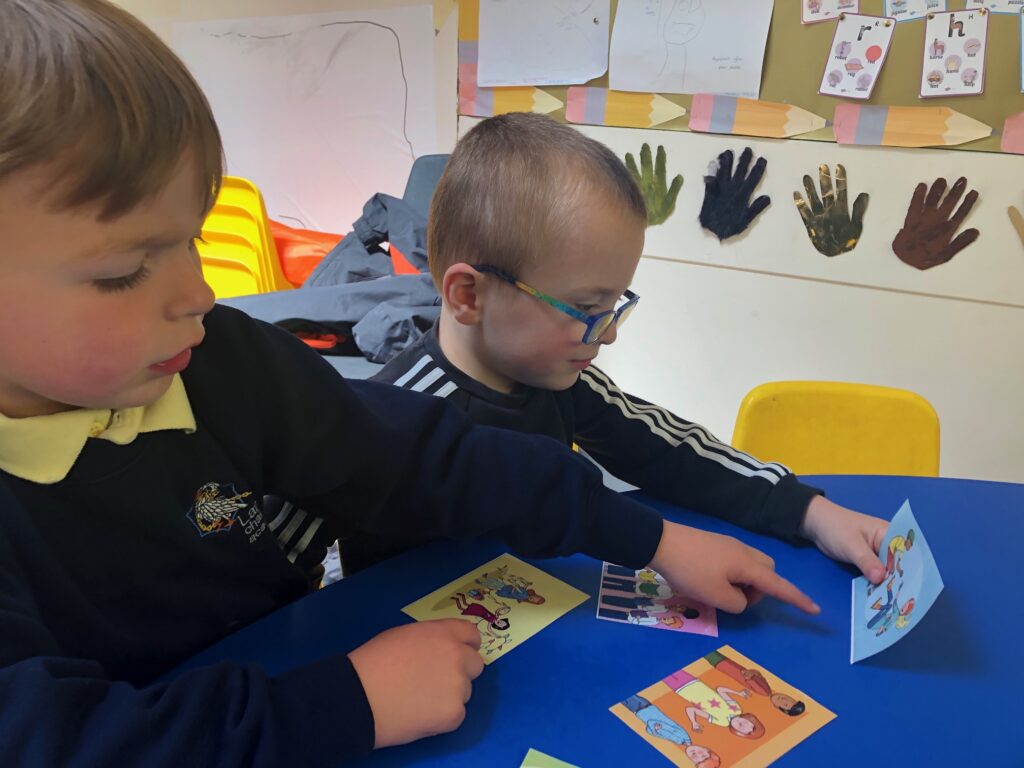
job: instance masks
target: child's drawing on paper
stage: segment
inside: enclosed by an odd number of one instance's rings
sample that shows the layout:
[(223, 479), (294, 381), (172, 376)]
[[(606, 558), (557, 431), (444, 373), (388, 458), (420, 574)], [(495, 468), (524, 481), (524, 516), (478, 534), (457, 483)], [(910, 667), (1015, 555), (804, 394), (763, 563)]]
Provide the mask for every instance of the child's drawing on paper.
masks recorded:
[(665, 56), (659, 75), (678, 78), (678, 91), (684, 93), (687, 65), (686, 45), (699, 34), (704, 24), (705, 16), (702, 0), (667, 0), (661, 3), (659, 25)]
[(635, 570), (605, 563), (603, 567), (601, 585), (598, 599), (597, 618), (649, 627), (713, 636), (717, 636), (717, 615), (715, 609), (696, 601), (674, 593), (662, 577), (651, 569)]
[(542, 629), (562, 615), (586, 600), (585, 594), (507, 553), (403, 608), (404, 612), (419, 621), (443, 618), (459, 618), (474, 622), (481, 636), (480, 652), (486, 663), (494, 660)]
[(879, 554), (887, 569), (880, 585), (871, 585), (862, 577), (853, 581), (853, 604), (851, 650), (851, 663), (867, 657), (891, 645), (911, 630), (934, 602), (943, 586), (931, 552), (906, 501), (890, 524), (890, 528)]
[(723, 646), (612, 707), (612, 712), (677, 766), (705, 768), (766, 765), (783, 754), (833, 718), (833, 714), (805, 694), (783, 682), (728, 646)]
[(674, 93), (711, 93), (758, 98), (764, 56), (773, 5), (771, 0), (635, 0), (619, 3), (613, 24), (609, 63), (609, 85), (614, 90)]

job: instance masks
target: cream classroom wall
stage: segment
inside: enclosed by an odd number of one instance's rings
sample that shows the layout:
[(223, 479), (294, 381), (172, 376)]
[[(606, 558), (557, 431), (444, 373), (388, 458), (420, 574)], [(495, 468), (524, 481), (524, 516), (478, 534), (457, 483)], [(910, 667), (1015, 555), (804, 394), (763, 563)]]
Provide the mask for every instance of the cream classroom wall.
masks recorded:
[(633, 289), (644, 298), (613, 346), (604, 349), (597, 362), (626, 390), (675, 410), (680, 416), (701, 422), (721, 438), (730, 439), (738, 405), (749, 388), (768, 380), (809, 379), (857, 381), (907, 388), (925, 395), (938, 410), (942, 423), (941, 475), (1024, 483), (1024, 399), (1021, 395), (1024, 311), (1013, 308), (912, 295), (703, 266), (644, 257), (637, 272)]
[[(620, 157), (645, 141), (667, 145), (669, 177), (680, 171), (686, 178), (674, 214), (665, 224), (650, 229), (633, 287), (643, 300), (615, 344), (604, 348), (597, 362), (625, 389), (706, 426), (723, 439), (730, 440), (739, 403), (750, 388), (770, 380), (811, 379), (855, 381), (905, 388), (919, 392), (934, 404), (942, 420), (942, 475), (1024, 483), (1024, 251), (1005, 214), (1008, 204), (1024, 205), (1020, 182), (1024, 158), (986, 153), (921, 151), (858, 148), (853, 153), (826, 142), (760, 140), (683, 133), (583, 126), (579, 130), (607, 143)], [(916, 181), (964, 173), (983, 195), (967, 223), (983, 232), (978, 242), (946, 265), (922, 273), (898, 262), (890, 247)], [(848, 162), (853, 194), (865, 188), (872, 194), (863, 239), (855, 250), (831, 260), (820, 255), (809, 245), (791, 196), (803, 173), (815, 170), (821, 161)], [(769, 158), (768, 170), (757, 194), (771, 193), (772, 205), (746, 234), (721, 246), (696, 223), (703, 196), (702, 176), (708, 161), (727, 145), (737, 150), (748, 145)], [(460, 134), (479, 120), (460, 118)]]

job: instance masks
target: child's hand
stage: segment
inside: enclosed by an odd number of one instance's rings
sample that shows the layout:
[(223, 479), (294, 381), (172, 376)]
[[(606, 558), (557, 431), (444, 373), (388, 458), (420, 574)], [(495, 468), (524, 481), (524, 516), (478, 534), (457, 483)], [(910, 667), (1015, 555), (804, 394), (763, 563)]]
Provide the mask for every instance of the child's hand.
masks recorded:
[(663, 576), (676, 591), (729, 613), (739, 613), (768, 594), (792, 604), (811, 614), (818, 614), (821, 608), (792, 584), (775, 573), (773, 559), (732, 537), (711, 533), (665, 521), (661, 541), (650, 567)]
[(836, 504), (819, 495), (811, 499), (801, 527), (801, 534), (813, 542), (826, 555), (838, 561), (854, 564), (871, 583), (879, 584), (884, 576), (885, 570), (877, 554), (888, 528), (888, 522), (879, 518), (859, 513)]
[(424, 737), (452, 731), (465, 719), (465, 705), (471, 696), (473, 680), (481, 674), (484, 664), (479, 654), (480, 637), (474, 623), (460, 619), (442, 619), (397, 627), (381, 633), (350, 653), (349, 657), (362, 683), (374, 716), (375, 730), (375, 748), (404, 744)]

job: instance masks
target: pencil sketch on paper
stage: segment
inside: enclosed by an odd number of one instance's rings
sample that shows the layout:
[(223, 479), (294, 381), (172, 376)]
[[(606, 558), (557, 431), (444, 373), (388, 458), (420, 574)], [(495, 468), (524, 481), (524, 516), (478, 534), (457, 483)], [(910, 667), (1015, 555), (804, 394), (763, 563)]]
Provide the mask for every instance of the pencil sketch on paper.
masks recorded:
[(611, 89), (630, 91), (680, 93), (708, 93), (758, 98), (764, 54), (773, 5), (772, 0), (638, 0), (619, 4), (613, 28), (609, 69)]
[(381, 9), (350, 13), (313, 14), (180, 23), (174, 29), (175, 48), (206, 92), (222, 132), (229, 173), (252, 179), (264, 193), (270, 215), (287, 223), (325, 231), (347, 231), (368, 198), (378, 191), (400, 195), (415, 157), (437, 151), (434, 77), (434, 29), (429, 5), (419, 9)]
[(664, 48), (664, 60), (658, 75), (665, 77), (677, 79), (681, 90), (685, 88), (687, 63), (687, 44), (699, 35), (704, 25), (705, 15), (702, 0), (665, 0), (659, 3), (659, 23), (660, 39), (655, 42)]
[[(300, 102), (311, 104), (321, 97), (331, 98), (329, 91), (332, 72), (336, 67), (351, 68), (354, 63), (351, 49), (356, 36), (366, 31), (380, 30), (380, 34), (373, 35), (373, 47), (380, 55), (376, 67), (383, 63), (387, 49), (392, 47), (402, 84), (401, 93), (402, 132), (411, 158), (415, 158), (416, 154), (407, 130), (409, 93), (400, 37), (392, 27), (372, 21), (359, 20), (326, 22), (302, 31), (268, 35), (257, 35), (234, 31), (210, 33), (211, 38), (242, 40), (248, 43), (240, 50), (246, 57), (283, 59), (289, 65), (285, 72), (291, 86), (291, 91)], [(324, 33), (335, 39), (318, 40)], [(333, 27), (340, 28), (323, 33)]]
[(479, 47), (477, 77), (478, 85), (488, 87), (579, 84), (606, 73), (608, 64), (610, 0), (479, 0)]

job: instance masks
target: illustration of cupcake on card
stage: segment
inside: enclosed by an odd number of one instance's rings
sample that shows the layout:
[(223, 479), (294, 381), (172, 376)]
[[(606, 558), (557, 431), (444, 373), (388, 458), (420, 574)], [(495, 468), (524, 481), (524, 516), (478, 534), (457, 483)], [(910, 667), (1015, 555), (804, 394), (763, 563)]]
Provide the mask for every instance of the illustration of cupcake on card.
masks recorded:
[(958, 73), (961, 67), (962, 61), (960, 57), (956, 55), (951, 55), (946, 59), (945, 66), (946, 72), (951, 74)]
[(944, 80), (944, 76), (942, 72), (936, 69), (928, 73), (927, 77), (927, 81), (930, 87), (934, 88), (938, 88)]

